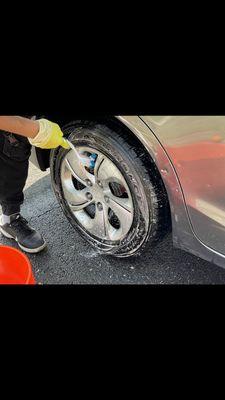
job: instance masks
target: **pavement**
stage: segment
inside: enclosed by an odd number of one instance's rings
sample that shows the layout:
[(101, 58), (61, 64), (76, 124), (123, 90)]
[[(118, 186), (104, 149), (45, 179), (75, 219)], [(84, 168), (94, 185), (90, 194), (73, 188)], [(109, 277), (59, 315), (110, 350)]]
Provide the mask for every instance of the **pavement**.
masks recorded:
[[(25, 190), (25, 202), (22, 209), (23, 216), (29, 220), (30, 224), (43, 234), (48, 244), (48, 249), (37, 255), (29, 255), (37, 282), (44, 284), (225, 284), (225, 270), (197, 257), (178, 249), (173, 249), (171, 235), (166, 238), (152, 251), (137, 259), (118, 259), (101, 255), (81, 238), (79, 234), (71, 226), (63, 214), (56, 200), (51, 187), (49, 172), (42, 173), (30, 163), (29, 175)], [(13, 242), (0, 236), (0, 244), (18, 246)]]

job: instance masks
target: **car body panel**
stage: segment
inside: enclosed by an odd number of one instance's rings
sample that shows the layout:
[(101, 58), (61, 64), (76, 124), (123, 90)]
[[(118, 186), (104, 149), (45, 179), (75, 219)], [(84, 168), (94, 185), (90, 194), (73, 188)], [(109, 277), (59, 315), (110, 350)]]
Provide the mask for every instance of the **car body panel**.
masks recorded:
[(225, 180), (225, 116), (175, 116), (159, 117), (143, 116), (142, 118), (154, 132), (170, 158), (176, 171), (184, 196), (192, 226), (196, 235), (202, 242), (220, 253), (225, 254), (225, 192), (224, 188)]

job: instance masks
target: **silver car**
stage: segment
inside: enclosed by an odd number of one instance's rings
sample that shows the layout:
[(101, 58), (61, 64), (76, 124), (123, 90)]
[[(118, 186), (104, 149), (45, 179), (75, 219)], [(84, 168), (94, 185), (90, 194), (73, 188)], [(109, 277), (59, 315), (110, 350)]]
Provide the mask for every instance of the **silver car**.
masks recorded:
[(158, 243), (164, 235), (172, 230), (172, 234), (174, 246), (183, 249), (218, 265), (225, 267), (225, 116), (122, 116), (73, 121), (73, 116), (46, 115), (47, 118), (56, 120), (63, 128), (66, 137), (74, 144), (76, 151), (59, 148), (51, 152), (33, 148), (32, 161), (43, 170), (50, 167), (54, 191), (65, 215), (73, 227), (77, 229), (84, 238), (99, 251), (118, 257), (128, 257), (140, 254)]

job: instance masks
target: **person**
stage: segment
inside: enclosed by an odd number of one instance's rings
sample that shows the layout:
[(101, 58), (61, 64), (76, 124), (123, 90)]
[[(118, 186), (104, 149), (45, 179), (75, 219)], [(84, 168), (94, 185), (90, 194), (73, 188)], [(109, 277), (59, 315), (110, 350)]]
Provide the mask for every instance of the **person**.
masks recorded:
[(69, 147), (58, 124), (43, 118), (36, 120), (18, 116), (0, 116), (0, 204), (2, 208), (2, 215), (0, 221), (0, 231), (6, 237), (15, 240), (21, 249), (29, 253), (37, 253), (43, 250), (46, 246), (46, 242), (40, 233), (31, 227), (26, 220), (20, 213), (21, 206), (24, 200), (23, 190), (28, 176), (29, 159), (32, 145), (44, 149), (52, 149), (62, 145), (65, 149)]

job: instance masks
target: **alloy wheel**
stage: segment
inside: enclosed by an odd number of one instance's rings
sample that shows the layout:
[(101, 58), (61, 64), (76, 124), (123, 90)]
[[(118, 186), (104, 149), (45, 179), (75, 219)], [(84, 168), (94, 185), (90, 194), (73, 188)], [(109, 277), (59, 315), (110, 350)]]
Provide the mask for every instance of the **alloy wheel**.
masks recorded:
[(65, 156), (61, 165), (61, 180), (64, 196), (69, 208), (81, 226), (82, 226), (92, 235), (101, 240), (116, 241), (122, 240), (128, 233), (133, 223), (134, 211), (134, 206), (130, 190), (124, 177), (117, 166), (106, 155), (99, 151), (90, 147), (84, 146), (77, 146), (76, 151), (70, 150)]

